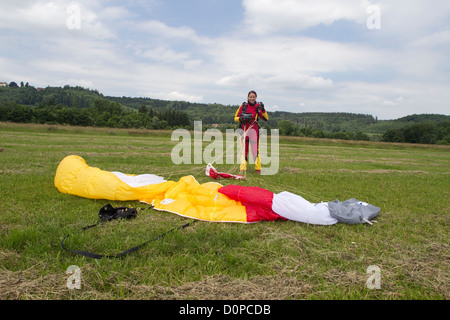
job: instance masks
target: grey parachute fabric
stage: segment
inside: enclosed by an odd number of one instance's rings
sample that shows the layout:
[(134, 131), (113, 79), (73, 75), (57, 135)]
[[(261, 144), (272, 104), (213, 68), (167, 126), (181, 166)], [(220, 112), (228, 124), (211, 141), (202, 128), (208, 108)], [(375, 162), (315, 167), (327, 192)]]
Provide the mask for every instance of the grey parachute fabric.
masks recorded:
[(366, 223), (373, 224), (369, 221), (378, 216), (381, 209), (380, 208), (353, 198), (352, 198), (342, 202), (335, 200), (334, 202), (328, 201), (328, 207), (331, 216), (335, 218), (340, 222), (350, 224)]

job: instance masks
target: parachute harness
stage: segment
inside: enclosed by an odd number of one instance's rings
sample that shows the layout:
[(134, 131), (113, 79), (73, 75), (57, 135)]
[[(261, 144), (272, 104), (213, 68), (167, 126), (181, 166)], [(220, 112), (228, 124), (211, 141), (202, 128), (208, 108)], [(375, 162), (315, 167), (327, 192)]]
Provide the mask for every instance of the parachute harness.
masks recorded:
[[(173, 228), (168, 231), (163, 233), (152, 239), (117, 254), (107, 255), (103, 255), (86, 251), (74, 250), (67, 248), (64, 244), (65, 240), (70, 236), (70, 234), (66, 235), (61, 242), (61, 247), (65, 250), (69, 252), (84, 256), (90, 258), (98, 259), (105, 258), (115, 258), (122, 257), (136, 251), (151, 242), (156, 241), (163, 238), (168, 234), (174, 231), (183, 229), (193, 224), (196, 220), (190, 222), (178, 227)], [(101, 208), (98, 215), (101, 221), (95, 224), (86, 226), (81, 229), (83, 231), (112, 220), (119, 219), (129, 219), (137, 217), (138, 208), (118, 207), (113, 208), (111, 204), (107, 204)], [(149, 208), (153, 208), (153, 206), (146, 208), (139, 208), (140, 210), (144, 210)]]

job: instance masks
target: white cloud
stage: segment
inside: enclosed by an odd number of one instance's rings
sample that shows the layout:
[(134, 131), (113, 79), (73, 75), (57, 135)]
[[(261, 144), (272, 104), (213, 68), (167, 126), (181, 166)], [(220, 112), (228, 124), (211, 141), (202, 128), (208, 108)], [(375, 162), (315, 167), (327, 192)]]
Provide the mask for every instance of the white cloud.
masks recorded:
[(163, 62), (181, 62), (181, 63), (185, 61), (191, 56), (187, 53), (178, 53), (169, 48), (161, 46), (155, 48), (147, 50), (146, 51), (141, 53), (141, 56), (154, 60), (155, 60)]
[(398, 97), (392, 100), (386, 100), (381, 103), (384, 106), (395, 106), (400, 104), (404, 101), (404, 97)]
[[(324, 94), (318, 95), (310, 95), (305, 99), (307, 108), (302, 111), (313, 111), (318, 108), (322, 108), (331, 111), (342, 111), (358, 113), (369, 114), (376, 116), (380, 119), (393, 119), (415, 113), (434, 113), (449, 114), (442, 102), (450, 100), (450, 93), (446, 92), (443, 85), (436, 82), (430, 83), (419, 83), (415, 81), (400, 80), (395, 80), (383, 83), (371, 83), (359, 81), (349, 81), (340, 83)], [(431, 105), (432, 110), (428, 109)]]
[(181, 93), (177, 91), (174, 91), (170, 92), (148, 92), (149, 96), (164, 100), (179, 101), (186, 101), (195, 103), (196, 102), (200, 102), (203, 100), (203, 96), (199, 95), (194, 95), (185, 93)]
[(277, 74), (263, 75), (239, 73), (234, 75), (223, 77), (216, 82), (220, 85), (238, 88), (241, 87), (257, 87), (271, 89), (271, 90), (278, 89), (290, 90), (311, 89), (326, 89), (333, 86), (333, 81), (330, 79), (326, 79), (322, 77), (298, 73), (284, 74)]
[(135, 51), (135, 54), (146, 59), (150, 59), (150, 61), (158, 62), (170, 65), (172, 66), (179, 65), (186, 69), (192, 69), (202, 64), (202, 60), (198, 59), (193, 59), (191, 56), (193, 55), (189, 52), (178, 52), (168, 47), (163, 45), (155, 47), (151, 47), (147, 49), (140, 49)]
[(281, 36), (251, 39), (243, 38), (234, 38), (222, 39), (214, 46), (210, 48), (218, 64), (223, 63), (229, 71), (239, 72), (246, 71), (260, 73), (269, 73), (310, 72), (310, 73), (354, 70), (363, 69), (381, 61), (380, 54), (384, 54), (386, 50), (371, 48), (363, 45), (347, 44), (298, 36), (285, 37)]
[(391, 64), (385, 58), (386, 50), (371, 48), (363, 45), (343, 44), (298, 36), (284, 37), (267, 36), (263, 38), (239, 38), (235, 37), (218, 39), (214, 46), (205, 48), (211, 56), (217, 69), (217, 85), (233, 88), (257, 88), (292, 95), (307, 90), (328, 90), (335, 85), (334, 80), (326, 75), (335, 72), (348, 72), (379, 68)]
[(95, 84), (95, 83), (89, 80), (83, 79), (76, 79), (72, 78), (68, 79), (56, 80), (56, 85), (61, 87), (66, 85), (75, 86), (79, 86), (85, 88), (96, 89)]
[(434, 1), (416, 0), (412, 1), (404, 0), (393, 0), (389, 1), (385, 0), (379, 4), (381, 8), (382, 30), (381, 35), (386, 36), (394, 37), (399, 41), (411, 42), (435, 32), (448, 25), (448, 21), (450, 12), (450, 2), (446, 1)]
[(368, 12), (367, 8), (376, 7), (380, 10), (381, 26), (383, 36), (389, 35), (410, 40), (427, 34), (435, 28), (446, 25), (450, 11), (450, 2), (442, 2), (419, 0), (325, 0), (318, 1), (311, 0), (243, 0), (243, 5), (245, 9), (246, 25), (252, 32), (264, 35), (283, 32), (296, 32), (320, 25), (331, 25), (338, 20), (346, 20), (366, 27), (367, 20), (373, 12)]
[(293, 32), (306, 29), (321, 24), (330, 25), (336, 21), (342, 19), (352, 21), (361, 24), (365, 23), (367, 16), (366, 9), (371, 3), (366, 0), (361, 0), (357, 1), (353, 0), (323, 0), (319, 1), (311, 0), (294, 1), (290, 0), (244, 0), (243, 5), (245, 9), (246, 21), (249, 27), (254, 32), (258, 34), (269, 34), (275, 32)]
[(150, 20), (137, 23), (137, 27), (143, 31), (156, 35), (163, 38), (171, 38), (186, 39), (192, 41), (198, 38), (197, 34), (194, 30), (190, 28), (185, 26), (179, 27), (171, 27), (164, 23), (160, 21), (156, 20)]
[(107, 7), (103, 9), (102, 8), (99, 14), (98, 13), (99, 18), (103, 21), (113, 21), (113, 23), (121, 20), (135, 17), (135, 14), (131, 12), (126, 8), (121, 6), (110, 6), (112, 7)]
[(441, 31), (440, 31), (427, 35), (412, 42), (409, 46), (409, 47), (414, 48), (428, 48), (428, 49), (432, 48), (441, 47), (450, 47), (450, 29), (447, 30)]
[[(80, 9), (80, 29), (71, 30), (67, 28), (69, 2), (60, 0), (48, 1), (6, 1), (0, 5), (0, 28), (5, 31), (0, 38), (0, 68), (4, 77), (0, 81), (27, 81), (36, 86), (72, 84), (95, 88), (106, 95), (123, 96), (148, 96), (153, 98), (229, 104), (241, 103), (250, 89), (255, 89), (269, 110), (306, 111), (342, 111), (368, 113), (384, 118), (428, 111), (447, 113), (445, 103), (449, 101), (448, 82), (450, 30), (447, 22), (450, 15), (449, 4), (441, 3), (437, 8), (425, 1), (381, 0), (377, 2), (347, 0), (299, 1), (244, 0), (245, 18), (241, 24), (230, 27), (229, 32), (214, 37), (192, 25), (171, 25), (170, 19), (154, 15), (145, 16), (135, 9), (142, 8), (143, 2), (137, 0), (117, 5), (117, 1), (85, 0), (74, 2)], [(343, 34), (331, 39), (315, 38), (306, 32), (308, 28), (320, 25), (324, 29), (340, 19), (358, 25), (359, 41), (349, 42)], [(367, 16), (366, 7), (371, 4), (379, 5), (381, 9), (382, 29), (370, 31), (365, 27)]]
[(22, 33), (28, 35), (47, 37), (50, 33), (55, 36), (67, 35), (68, 32), (76, 32), (85, 36), (96, 38), (114, 38), (115, 35), (100, 21), (98, 16), (91, 7), (95, 3), (87, 1), (85, 4), (75, 3), (68, 3), (67, 1), (58, 0), (54, 1), (27, 1), (25, 2), (13, 1), (5, 7), (0, 10), (0, 27)]
[(279, 111), (281, 110), (280, 106), (276, 105), (271, 105), (273, 106), (269, 106), (264, 109), (267, 109), (267, 111)]

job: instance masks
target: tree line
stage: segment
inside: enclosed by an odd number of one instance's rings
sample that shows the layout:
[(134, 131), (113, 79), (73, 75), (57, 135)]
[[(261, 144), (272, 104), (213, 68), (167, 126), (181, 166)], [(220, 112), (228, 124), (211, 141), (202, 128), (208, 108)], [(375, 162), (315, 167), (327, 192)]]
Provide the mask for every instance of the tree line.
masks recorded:
[(333, 139), (354, 140), (367, 141), (371, 140), (370, 136), (358, 130), (358, 131), (353, 130), (349, 131), (336, 131), (336, 132), (319, 129), (315, 129), (309, 126), (305, 126), (299, 125), (287, 120), (280, 120), (277, 124), (280, 134), (284, 136), (296, 136), (307, 137), (324, 138)]
[(382, 136), (381, 141), (388, 142), (418, 143), (425, 144), (450, 144), (450, 121), (444, 121), (436, 123), (430, 122), (417, 123), (400, 128), (396, 129), (388, 129)]
[(36, 107), (11, 103), (4, 105), (0, 105), (0, 121), (27, 123), (54, 124), (63, 124), (77, 126), (87, 126), (100, 127), (123, 128), (162, 129), (170, 129), (189, 126), (190, 124), (187, 114), (178, 111), (168, 110), (160, 112), (144, 107), (138, 111), (128, 110), (124, 108), (120, 104), (103, 99), (96, 99), (92, 107), (82, 108), (73, 108), (65, 106), (61, 104), (41, 104)]
[(67, 85), (63, 87), (55, 87), (37, 88), (27, 83), (24, 85), (22, 81), (19, 87), (15, 82), (11, 82), (8, 87), (0, 87), (0, 104), (3, 105), (11, 103), (36, 106), (41, 104), (50, 105), (61, 104), (68, 107), (81, 108), (87, 108), (93, 105), (94, 100), (97, 98), (105, 98), (96, 90), (85, 89), (79, 86), (73, 87)]
[[(126, 128), (165, 129), (183, 128), (192, 129), (194, 121), (202, 121), (204, 128), (217, 127), (223, 131), (238, 127), (234, 120), (234, 115), (239, 105), (232, 106), (215, 103), (194, 103), (182, 101), (170, 101), (148, 98), (116, 97), (104, 96), (96, 90), (88, 89), (78, 86), (36, 88), (26, 83), (20, 82), (20, 86), (13, 82), (8, 87), (0, 87), (0, 121), (33, 123), (64, 124), (79, 126), (88, 126)], [(281, 136), (299, 136), (351, 140), (373, 140), (391, 142), (434, 143), (448, 144), (450, 140), (448, 130), (449, 116), (441, 115), (411, 115), (395, 120), (379, 120), (371, 115), (350, 113), (328, 113), (312, 112), (296, 113), (280, 111), (269, 111), (269, 122), (260, 121), (261, 127), (269, 130), (278, 128)]]

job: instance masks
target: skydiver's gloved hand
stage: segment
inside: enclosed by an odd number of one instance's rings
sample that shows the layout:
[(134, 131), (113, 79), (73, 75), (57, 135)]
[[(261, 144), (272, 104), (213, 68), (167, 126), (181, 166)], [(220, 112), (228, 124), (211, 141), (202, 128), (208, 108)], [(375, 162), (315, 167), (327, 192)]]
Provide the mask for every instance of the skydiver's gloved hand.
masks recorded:
[(265, 110), (263, 102), (259, 102), (258, 111), (259, 112), (260, 110), (263, 114), (265, 111)]
[(242, 109), (241, 114), (239, 118), (239, 122), (242, 124), (246, 124), (247, 120), (244, 116), (245, 113), (242, 111), (246, 110), (247, 104), (248, 103), (244, 102), (242, 104)]

